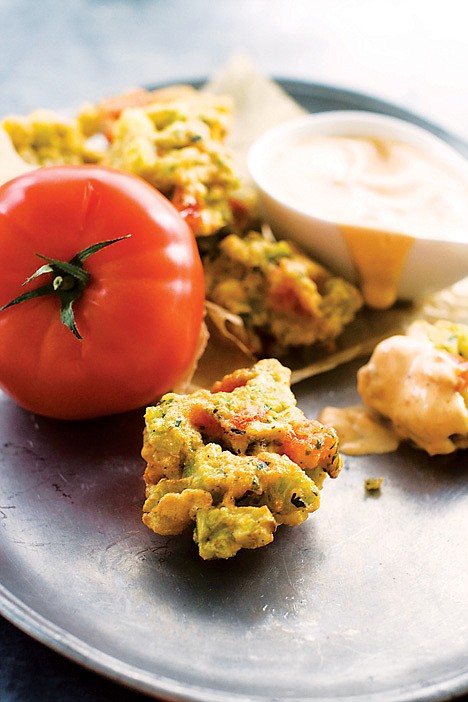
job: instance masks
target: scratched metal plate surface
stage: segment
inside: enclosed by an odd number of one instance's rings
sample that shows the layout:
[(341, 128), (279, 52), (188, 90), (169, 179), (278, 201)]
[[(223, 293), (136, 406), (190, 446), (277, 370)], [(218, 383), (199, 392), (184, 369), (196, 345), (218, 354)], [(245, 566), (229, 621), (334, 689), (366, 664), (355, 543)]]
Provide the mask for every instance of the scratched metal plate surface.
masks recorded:
[[(141, 412), (84, 423), (61, 423), (28, 414), (0, 394), (0, 611), (18, 626), (56, 650), (93, 669), (134, 688), (164, 699), (204, 702), (298, 700), (370, 701), (441, 700), (468, 690), (468, 452), (433, 459), (408, 447), (383, 457), (347, 458), (339, 479), (325, 482), (320, 510), (300, 527), (279, 529), (273, 544), (257, 551), (243, 552), (230, 562), (201, 562), (190, 536), (172, 538), (156, 537), (140, 523), (144, 466), (139, 456), (143, 421)], [(356, 402), (355, 377), (357, 362), (295, 386), (300, 406), (312, 417), (326, 404), (345, 406)], [(391, 107), (363, 97), (317, 86), (287, 83), (286, 87), (310, 109), (353, 108), (392, 111)], [(380, 496), (368, 496), (363, 481), (372, 476), (385, 478)]]

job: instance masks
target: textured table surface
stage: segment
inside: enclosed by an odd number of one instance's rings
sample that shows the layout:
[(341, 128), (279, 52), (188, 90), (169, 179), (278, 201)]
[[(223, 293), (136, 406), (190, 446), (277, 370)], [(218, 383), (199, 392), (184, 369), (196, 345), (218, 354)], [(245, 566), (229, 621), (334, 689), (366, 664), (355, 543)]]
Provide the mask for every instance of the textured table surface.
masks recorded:
[[(395, 103), (436, 123), (468, 141), (468, 94), (467, 90), (468, 46), (466, 39), (466, 4), (461, 0), (379, 0), (164, 0), (43, 0), (39, 3), (26, 0), (0, 0), (0, 113), (24, 113), (37, 107), (63, 108), (124, 90), (128, 86), (155, 84), (210, 75), (236, 51), (245, 50), (267, 74), (285, 78), (295, 78), (359, 91)], [(0, 620), (0, 702), (136, 702), (144, 697), (84, 669), (43, 646), (5, 620)]]

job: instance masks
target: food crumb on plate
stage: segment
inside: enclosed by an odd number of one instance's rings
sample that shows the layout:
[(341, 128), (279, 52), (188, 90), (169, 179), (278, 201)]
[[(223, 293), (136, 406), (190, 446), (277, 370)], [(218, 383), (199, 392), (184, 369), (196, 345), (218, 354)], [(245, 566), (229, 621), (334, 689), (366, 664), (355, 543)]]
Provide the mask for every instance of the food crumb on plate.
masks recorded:
[(384, 477), (370, 477), (365, 479), (365, 488), (368, 493), (373, 493), (380, 492), (381, 487), (384, 480)]

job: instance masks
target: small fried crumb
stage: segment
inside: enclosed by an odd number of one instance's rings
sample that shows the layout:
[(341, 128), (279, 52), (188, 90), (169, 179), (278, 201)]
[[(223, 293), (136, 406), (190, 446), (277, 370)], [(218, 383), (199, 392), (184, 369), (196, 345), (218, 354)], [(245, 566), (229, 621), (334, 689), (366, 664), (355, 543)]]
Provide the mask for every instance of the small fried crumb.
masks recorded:
[(365, 488), (367, 492), (375, 492), (380, 491), (380, 489), (384, 479), (383, 477), (376, 478), (372, 477), (365, 479)]

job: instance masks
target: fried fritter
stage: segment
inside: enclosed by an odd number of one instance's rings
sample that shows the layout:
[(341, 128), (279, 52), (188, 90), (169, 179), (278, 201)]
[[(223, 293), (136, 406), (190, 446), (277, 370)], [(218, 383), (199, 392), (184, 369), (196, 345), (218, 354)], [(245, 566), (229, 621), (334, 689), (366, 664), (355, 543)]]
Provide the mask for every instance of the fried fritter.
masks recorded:
[(342, 467), (335, 430), (307, 418), (298, 407), (290, 386), (290, 371), (274, 359), (264, 359), (250, 368), (236, 371), (215, 384), (211, 391), (199, 390), (190, 395), (166, 394), (156, 406), (147, 408), (142, 456), (148, 463), (145, 471), (146, 493), (143, 522), (158, 534), (179, 534), (195, 522), (194, 538), (204, 559), (232, 557), (242, 548), (256, 548), (271, 542), (278, 524), (298, 525), (320, 506), (319, 491), (327, 474), (335, 479)]
[(88, 147), (86, 139), (78, 127), (77, 121), (66, 119), (50, 111), (44, 110), (37, 110), (24, 117), (9, 116), (2, 121), (2, 126), (11, 139), (16, 151), (27, 163), (37, 166), (43, 166), (69, 164), (97, 163), (101, 156)]
[(249, 335), (248, 345), (253, 353), (260, 355), (266, 350), (273, 355), (280, 355), (292, 347), (307, 346), (318, 342), (330, 346), (362, 305), (361, 295), (355, 287), (343, 279), (335, 276), (288, 241), (270, 241), (257, 232), (249, 232), (244, 238), (233, 233), (220, 242), (218, 251), (203, 258), (207, 299), (241, 318)]
[(186, 86), (173, 87), (154, 91), (137, 90), (84, 107), (74, 118), (64, 118), (50, 111), (38, 110), (25, 117), (9, 116), (1, 122), (20, 156), (29, 163), (36, 165), (73, 164), (95, 163), (131, 172), (141, 177), (163, 193), (181, 213), (197, 236), (210, 235), (224, 227), (237, 225), (240, 217), (250, 217), (249, 206), (239, 194), (240, 180), (235, 171), (233, 154), (225, 143), (231, 120), (231, 102), (229, 98), (210, 95)]
[(358, 390), (365, 404), (390, 420), (398, 439), (408, 440), (431, 455), (451, 453), (461, 448), (468, 448), (468, 326), (440, 320), (434, 324), (421, 320), (410, 325), (406, 334), (389, 337), (377, 345), (368, 363), (358, 371)]

